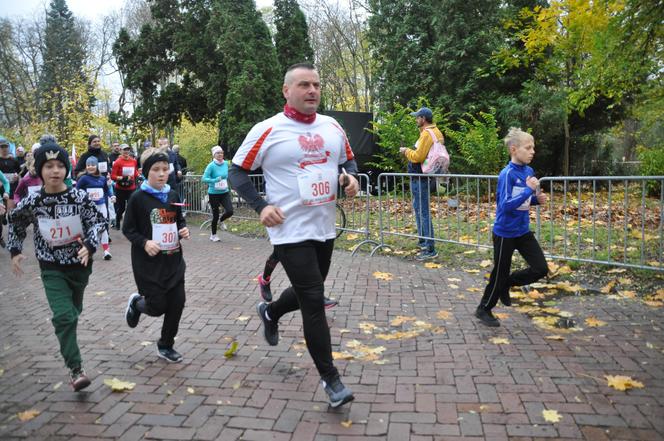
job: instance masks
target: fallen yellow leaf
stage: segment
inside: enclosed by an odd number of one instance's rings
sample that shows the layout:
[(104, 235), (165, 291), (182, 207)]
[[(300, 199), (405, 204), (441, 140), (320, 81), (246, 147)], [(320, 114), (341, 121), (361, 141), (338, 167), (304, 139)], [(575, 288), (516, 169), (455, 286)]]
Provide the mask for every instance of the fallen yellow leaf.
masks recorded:
[(626, 290), (624, 291), (619, 291), (619, 294), (624, 297), (628, 298), (633, 299), (636, 297), (636, 292), (634, 291)]
[(195, 389), (192, 387), (188, 387), (187, 390), (188, 393), (191, 394), (195, 394)]
[(424, 264), (424, 267), (431, 269), (435, 269), (443, 267), (441, 266), (443, 265), (436, 263), (432, 262), (428, 262)]
[(352, 425), (352, 420), (348, 420), (346, 421), (341, 421), (341, 425), (346, 428), (350, 428)]
[(391, 327), (392, 326), (399, 326), (407, 322), (416, 320), (416, 317), (400, 316), (398, 316), (390, 322)]
[(568, 282), (557, 282), (559, 283), (555, 284), (555, 288), (565, 291), (570, 292), (576, 292), (584, 290), (581, 286), (577, 285), (573, 285)]
[(53, 387), (53, 390), (57, 390), (61, 387), (63, 383), (61, 382), (56, 383)]
[(110, 387), (113, 392), (121, 392), (126, 391), (133, 390), (136, 384), (134, 383), (123, 381), (116, 378), (110, 379), (104, 379), (104, 384)]
[(437, 318), (444, 320), (448, 319), (451, 315), (451, 314), (449, 311), (441, 310), (436, 313)]
[(358, 234), (350, 233), (352, 234), (348, 234), (346, 237), (347, 240), (355, 240), (359, 238), (359, 236)]
[(374, 277), (379, 280), (384, 280), (388, 281), (393, 279), (393, 275), (391, 273), (375, 271), (373, 274)]
[(500, 337), (494, 337), (490, 339), (490, 342), (497, 345), (506, 344), (504, 345), (509, 345), (510, 343), (508, 339)]
[(473, 274), (479, 274), (480, 272), (480, 270), (476, 269), (464, 269), (465, 272)]
[(628, 389), (637, 388), (644, 388), (644, 384), (631, 378), (632, 377), (619, 375), (614, 376), (610, 375), (606, 375), (607, 382), (608, 386), (612, 387), (617, 390), (624, 391)]
[(31, 420), (40, 414), (40, 411), (32, 409), (21, 412), (20, 411), (17, 415), (18, 419), (22, 422), (28, 421)]
[(618, 280), (620, 284), (624, 285), (628, 285), (632, 284), (632, 280), (628, 278), (619, 278)]
[(616, 284), (616, 281), (614, 280), (612, 281), (611, 281), (606, 285), (600, 289), (600, 293), (601, 292), (605, 294), (609, 294), (612, 291)]
[(594, 317), (589, 317), (585, 319), (585, 322), (588, 327), (598, 327), (605, 326), (607, 323)]
[(506, 319), (510, 316), (509, 315), (508, 313), (494, 313), (494, 316), (499, 319), (502, 320)]
[(365, 334), (371, 334), (377, 327), (375, 324), (366, 322), (361, 322), (363, 323), (359, 323), (359, 326)]
[(484, 260), (483, 259), (480, 263), (480, 265), (482, 268), (486, 268), (492, 265), (493, 263), (493, 261), (488, 259)]
[(656, 308), (662, 307), (664, 304), (664, 302), (660, 301), (645, 300), (644, 303), (649, 306)]
[(333, 351), (332, 353), (333, 359), (338, 360), (351, 360), (355, 357), (350, 353), (345, 351), (339, 352)]
[(616, 268), (614, 269), (613, 269), (606, 271), (609, 274), (618, 273), (622, 273), (626, 272), (626, 269), (624, 268)]
[(458, 289), (459, 287), (458, 285), (454, 284), (449, 284), (449, 286), (448, 284), (449, 288), (454, 289)]
[(562, 418), (562, 416), (555, 410), (542, 410), (542, 415), (545, 421), (553, 423), (559, 422)]
[(240, 321), (247, 321), (251, 318), (248, 316), (240, 316), (235, 320)]
[(446, 279), (450, 282), (461, 282), (461, 279), (457, 278), (448, 278)]
[(559, 335), (548, 335), (550, 336), (546, 336), (545, 339), (560, 341), (563, 341), (564, 339), (564, 337)]
[(483, 290), (480, 288), (475, 287), (472, 287), (465, 289), (470, 292), (480, 292)]
[(224, 353), (224, 357), (228, 359), (234, 357), (236, 354), (239, 345), (237, 341), (233, 341), (229, 349)]

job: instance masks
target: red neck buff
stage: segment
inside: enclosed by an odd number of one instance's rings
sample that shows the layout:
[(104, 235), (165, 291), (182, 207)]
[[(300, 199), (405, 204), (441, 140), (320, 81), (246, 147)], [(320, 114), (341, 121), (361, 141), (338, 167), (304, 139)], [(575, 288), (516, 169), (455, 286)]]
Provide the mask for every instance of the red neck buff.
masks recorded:
[(284, 114), (289, 118), (302, 123), (310, 124), (314, 122), (316, 118), (316, 113), (309, 114), (305, 114), (291, 107), (287, 103), (284, 106)]

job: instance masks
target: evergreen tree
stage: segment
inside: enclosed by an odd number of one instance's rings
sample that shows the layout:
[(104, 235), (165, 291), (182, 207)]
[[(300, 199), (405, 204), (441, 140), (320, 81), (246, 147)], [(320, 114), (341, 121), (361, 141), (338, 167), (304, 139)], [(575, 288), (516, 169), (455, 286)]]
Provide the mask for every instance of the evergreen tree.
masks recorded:
[[(45, 120), (50, 120), (59, 139), (64, 144), (74, 141), (70, 116), (75, 115), (78, 120), (82, 114), (90, 114), (90, 109), (93, 99), (91, 95), (93, 89), (84, 71), (84, 60), (86, 55), (83, 43), (83, 39), (74, 17), (68, 8), (65, 0), (52, 0), (48, 9), (44, 34), (43, 64), (39, 80), (39, 107)], [(76, 124), (86, 125), (86, 121), (80, 121)]]
[(281, 80), (283, 76), (277, 60), (275, 49), (266, 26), (256, 8), (253, 0), (218, 0), (213, 3), (212, 17), (209, 25), (220, 33), (216, 41), (220, 51), (232, 59), (225, 66), (228, 89), (220, 119), (220, 136), (222, 144), (226, 145), (231, 154), (235, 152), (250, 129), (254, 124), (274, 114), (281, 106)]
[(307, 23), (305, 17), (296, 0), (274, 0), (274, 19), (276, 28), (275, 41), (276, 51), (278, 60), (283, 72), (290, 66), (296, 63), (305, 62), (309, 62), (313, 63), (313, 50), (310, 44)]

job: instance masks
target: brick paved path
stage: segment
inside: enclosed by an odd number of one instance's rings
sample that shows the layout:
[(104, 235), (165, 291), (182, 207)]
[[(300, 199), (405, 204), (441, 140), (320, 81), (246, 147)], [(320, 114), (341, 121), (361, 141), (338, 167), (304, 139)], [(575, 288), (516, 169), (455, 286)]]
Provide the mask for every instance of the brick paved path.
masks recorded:
[[(497, 330), (481, 327), (471, 316), (479, 294), (466, 289), (483, 286), (482, 276), (458, 270), (432, 269), (391, 257), (352, 257), (346, 252), (336, 252), (327, 284), (328, 293), (340, 300), (340, 306), (329, 312), (334, 350), (359, 355), (382, 345), (363, 360), (337, 360), (345, 382), (355, 391), (356, 401), (338, 410), (328, 410), (314, 367), (302, 344), (301, 319), (295, 315), (282, 319), (280, 345), (270, 348), (262, 338), (254, 308), (259, 296), (254, 279), (271, 249), (267, 242), (223, 234), (221, 243), (213, 244), (195, 228), (192, 242), (186, 244), (188, 299), (176, 348), (184, 354), (184, 363), (170, 366), (154, 354), (161, 319), (143, 317), (137, 329), (129, 330), (122, 317), (127, 296), (134, 288), (127, 241), (115, 231), (112, 262), (96, 261), (78, 333), (85, 365), (94, 382), (84, 393), (71, 393), (54, 337), (31, 243), (26, 248), (28, 273), (19, 281), (8, 275), (9, 256), (0, 251), (0, 439), (149, 439), (338, 440), (369, 439), (392, 440), (513, 439), (664, 440), (664, 354), (663, 312), (637, 302), (594, 297), (563, 299), (560, 307), (582, 319), (591, 313), (609, 324), (566, 335), (563, 342), (543, 338), (552, 333), (536, 327), (528, 317), (513, 310)], [(600, 381), (606, 373), (628, 375), (645, 383), (644, 389), (619, 392)], [(378, 336), (401, 328), (389, 324), (400, 315), (419, 319), (400, 325), (417, 336), (385, 341)], [(112, 393), (102, 380), (114, 377), (137, 383), (129, 393)], [(542, 418), (542, 409), (556, 409), (563, 418), (553, 425)], [(41, 412), (35, 419), (21, 423), (15, 414), (30, 408)], [(223, 355), (234, 338), (240, 345), (236, 358), (225, 359)], [(394, 274), (393, 281), (378, 281), (371, 275), (375, 270)], [(287, 286), (281, 267), (275, 274), (277, 289)], [(490, 342), (490, 337), (506, 337), (511, 345), (497, 345)]]

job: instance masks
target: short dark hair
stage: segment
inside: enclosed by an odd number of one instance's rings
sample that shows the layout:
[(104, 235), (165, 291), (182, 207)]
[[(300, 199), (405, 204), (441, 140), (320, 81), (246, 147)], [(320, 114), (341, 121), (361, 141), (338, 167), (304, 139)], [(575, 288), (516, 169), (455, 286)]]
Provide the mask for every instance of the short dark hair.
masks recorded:
[(309, 70), (316, 70), (316, 68), (312, 63), (306, 62), (300, 62), (302, 63), (297, 63), (292, 65), (287, 68), (286, 73), (296, 69), (301, 68)]
[(429, 123), (433, 123), (433, 115), (432, 117), (424, 116), (422, 117)]

